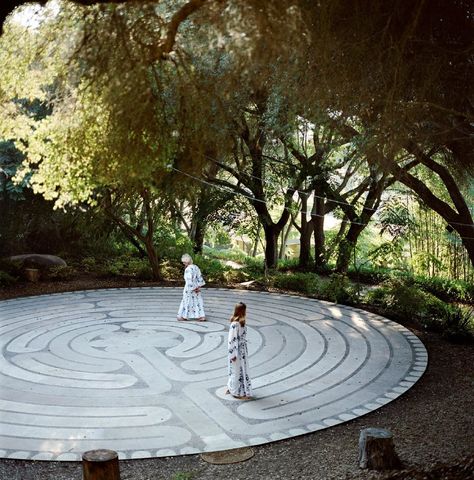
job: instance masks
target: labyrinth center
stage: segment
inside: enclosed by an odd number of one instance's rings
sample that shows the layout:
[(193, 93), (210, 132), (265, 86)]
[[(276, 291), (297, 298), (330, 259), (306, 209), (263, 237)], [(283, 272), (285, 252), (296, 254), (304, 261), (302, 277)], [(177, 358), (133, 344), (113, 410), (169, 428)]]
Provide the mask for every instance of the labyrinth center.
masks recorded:
[[(380, 316), (354, 308), (300, 297), (259, 292), (219, 289), (203, 289), (207, 322), (176, 322), (176, 314), (182, 294), (182, 289), (150, 287), (73, 292), (0, 301), (0, 340), (2, 347), (0, 363), (0, 457), (41, 460), (81, 460), (82, 453), (90, 449), (106, 448), (118, 451), (120, 458), (144, 458), (199, 453), (261, 444), (323, 429), (355, 418), (381, 407), (404, 393), (421, 377), (427, 366), (427, 353), (419, 339), (407, 329)], [(250, 370), (255, 399), (240, 402), (226, 394), (228, 320), (237, 301), (246, 302)]]

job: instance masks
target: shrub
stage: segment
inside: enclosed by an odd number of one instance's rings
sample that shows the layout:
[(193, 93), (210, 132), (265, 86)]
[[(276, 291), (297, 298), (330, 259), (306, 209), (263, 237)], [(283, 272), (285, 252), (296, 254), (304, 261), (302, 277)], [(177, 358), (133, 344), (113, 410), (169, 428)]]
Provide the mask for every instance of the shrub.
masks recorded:
[(386, 268), (376, 267), (364, 266), (357, 268), (351, 266), (348, 271), (348, 275), (350, 279), (364, 283), (371, 284), (377, 284), (390, 278), (392, 270)]
[(399, 278), (392, 278), (386, 282), (386, 291), (385, 306), (391, 310), (402, 316), (410, 316), (420, 314), (424, 309), (426, 299), (421, 290), (415, 287), (413, 280), (411, 279), (404, 280)]
[(265, 272), (264, 263), (263, 258), (259, 257), (246, 257), (245, 262), (244, 271), (252, 278), (257, 278), (263, 276)]
[(232, 283), (241, 283), (246, 281), (249, 280), (249, 276), (241, 269), (230, 269), (224, 273), (224, 277), (227, 282)]
[(79, 262), (79, 263), (82, 269), (87, 272), (92, 272), (96, 270), (97, 266), (97, 262), (95, 257), (89, 256), (84, 258)]
[(72, 278), (76, 272), (74, 268), (68, 265), (66, 266), (61, 265), (59, 266), (54, 266), (50, 268), (46, 271), (46, 275), (47, 279), (52, 280), (64, 281)]
[(210, 258), (200, 255), (195, 255), (193, 260), (199, 267), (207, 283), (208, 282), (223, 282), (225, 279), (225, 274), (230, 268), (226, 267), (218, 260)]
[(166, 225), (162, 225), (154, 235), (155, 247), (160, 254), (161, 258), (174, 259), (179, 261), (181, 257), (184, 253), (192, 254), (193, 246), (191, 241), (187, 235)]
[(337, 303), (350, 304), (356, 303), (358, 295), (354, 286), (350, 282), (347, 275), (335, 273), (330, 275), (329, 280), (321, 285), (319, 292), (320, 296), (323, 298)]
[(371, 304), (383, 307), (390, 316), (403, 320), (410, 318), (422, 324), (426, 329), (439, 332), (448, 339), (458, 341), (468, 341), (474, 339), (474, 309), (460, 307), (446, 303), (433, 294), (424, 291), (416, 285), (415, 279), (409, 277), (391, 279), (378, 288), (369, 291), (364, 299)]
[(18, 278), (13, 276), (6, 272), (2, 270), (0, 270), (0, 287), (5, 288), (3, 287), (8, 287), (14, 284), (18, 281)]
[(230, 249), (222, 249), (212, 248), (204, 245), (203, 252), (205, 255), (216, 259), (233, 261), (241, 264), (245, 263), (247, 256), (242, 250), (234, 248)]
[(455, 306), (451, 306), (445, 310), (442, 328), (442, 335), (446, 338), (452, 341), (465, 343), (474, 341), (474, 308), (468, 308)]
[(439, 298), (445, 301), (474, 302), (474, 285), (468, 283), (460, 280), (453, 280), (445, 278), (417, 276), (414, 280), (416, 285), (426, 291), (435, 295)]
[(13, 277), (21, 277), (22, 273), (22, 263), (17, 261), (12, 261), (5, 259), (0, 259), (0, 271), (2, 271), (8, 274)]
[(149, 280), (153, 278), (152, 271), (148, 258), (139, 258), (128, 255), (124, 255), (109, 259), (103, 263), (96, 264), (93, 270), (97, 273), (104, 276), (129, 276), (143, 280)]
[(295, 258), (291, 258), (293, 259), (288, 259), (278, 260), (278, 269), (281, 271), (296, 270), (299, 266), (299, 259)]
[(183, 265), (176, 260), (167, 260), (162, 263), (161, 268), (161, 272), (164, 279), (169, 280), (174, 280), (174, 281), (183, 279)]
[(276, 275), (272, 280), (273, 286), (277, 288), (310, 294), (318, 290), (319, 284), (319, 279), (314, 273), (305, 273), (298, 272), (294, 273), (286, 273), (288, 274), (281, 273)]
[(370, 304), (380, 306), (386, 309), (393, 315), (399, 318), (413, 318), (425, 324), (430, 323), (437, 320), (442, 314), (445, 304), (436, 297), (423, 291), (419, 288), (415, 286), (413, 278), (409, 278), (392, 277), (377, 288), (370, 290), (365, 297), (365, 301)]

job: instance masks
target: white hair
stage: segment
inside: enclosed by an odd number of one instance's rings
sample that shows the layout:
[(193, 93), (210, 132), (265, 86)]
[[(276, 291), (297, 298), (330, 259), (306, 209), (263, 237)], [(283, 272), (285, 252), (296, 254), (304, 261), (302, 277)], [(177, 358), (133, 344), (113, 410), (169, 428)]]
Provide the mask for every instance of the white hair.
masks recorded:
[(186, 253), (182, 255), (181, 260), (183, 262), (185, 262), (191, 264), (193, 263), (192, 257), (188, 254)]

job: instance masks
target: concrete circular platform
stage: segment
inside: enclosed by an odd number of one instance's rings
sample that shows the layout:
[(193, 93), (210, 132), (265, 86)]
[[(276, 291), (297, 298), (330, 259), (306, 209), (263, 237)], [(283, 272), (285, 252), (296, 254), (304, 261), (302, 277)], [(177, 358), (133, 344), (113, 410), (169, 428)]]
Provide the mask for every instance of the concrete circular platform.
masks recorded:
[[(204, 294), (208, 322), (176, 322), (176, 313), (181, 297), (181, 288), (134, 288), (74, 292), (0, 301), (0, 458), (79, 461), (83, 451), (101, 448), (117, 450), (121, 459), (167, 456), (221, 450), (265, 443), (323, 429), (352, 419), (381, 407), (404, 393), (421, 377), (427, 365), (427, 353), (419, 339), (404, 327), (379, 316), (353, 308), (294, 296), (224, 289), (205, 289)], [(224, 395), (227, 378), (226, 349), (228, 319), (237, 300), (248, 304), (248, 316), (250, 365), (255, 400), (243, 402)]]

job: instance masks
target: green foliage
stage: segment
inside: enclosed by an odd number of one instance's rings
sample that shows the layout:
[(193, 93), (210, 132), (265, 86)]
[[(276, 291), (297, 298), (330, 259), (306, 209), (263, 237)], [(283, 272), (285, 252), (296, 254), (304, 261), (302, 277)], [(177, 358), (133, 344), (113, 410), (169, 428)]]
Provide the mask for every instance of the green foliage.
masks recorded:
[(175, 229), (171, 224), (163, 222), (155, 232), (154, 237), (155, 247), (161, 258), (170, 259), (180, 261), (181, 257), (184, 253), (189, 253), (193, 250), (191, 241), (188, 236), (180, 231)]
[(244, 271), (253, 279), (259, 278), (263, 276), (265, 271), (263, 258), (246, 257)]
[(399, 278), (388, 279), (381, 287), (371, 290), (366, 294), (365, 301), (370, 304), (383, 308), (387, 314), (402, 322), (409, 320), (416, 321), (429, 330), (440, 332), (449, 339), (459, 341), (474, 340), (474, 330), (473, 309), (447, 304), (434, 295), (419, 288), (413, 278)]
[(126, 254), (106, 258), (100, 257), (85, 257), (77, 262), (77, 268), (90, 273), (105, 277), (119, 277), (123, 276), (143, 280), (152, 280), (152, 272), (147, 258), (139, 258)]
[(183, 266), (180, 261), (176, 260), (164, 260), (161, 265), (161, 273), (164, 279), (170, 281), (175, 281), (179, 280), (182, 281), (183, 277)]
[(229, 267), (224, 266), (219, 260), (213, 259), (205, 256), (199, 255), (195, 255), (193, 259), (194, 263), (198, 265), (207, 283), (221, 283), (225, 281), (225, 275), (228, 270), (229, 272)]
[(425, 291), (433, 294), (442, 300), (449, 302), (457, 301), (458, 302), (474, 302), (474, 284), (459, 280), (454, 280), (446, 278), (419, 276), (414, 277), (414, 283)]
[(345, 304), (352, 304), (356, 302), (357, 298), (357, 293), (355, 287), (350, 282), (347, 276), (342, 274), (334, 273), (329, 276), (329, 280), (323, 283), (322, 284), (318, 293), (323, 298), (333, 302)]
[(231, 248), (231, 238), (229, 232), (225, 229), (224, 229), (222, 225), (218, 223), (212, 223), (209, 228), (207, 233), (207, 237), (212, 243), (216, 247), (227, 250)]
[(227, 270), (224, 274), (224, 277), (225, 281), (231, 284), (241, 283), (250, 280), (250, 278), (248, 274), (242, 269), (229, 269), (231, 270)]
[(296, 258), (292, 258), (288, 259), (282, 259), (278, 260), (278, 270), (283, 271), (289, 271), (297, 269), (299, 266), (299, 260)]
[(442, 332), (443, 336), (452, 341), (466, 343), (474, 341), (474, 309), (472, 308), (459, 307), (455, 306), (451, 306), (447, 308), (443, 319), (443, 330)]
[(13, 277), (21, 277), (22, 273), (22, 266), (21, 262), (16, 261), (12, 261), (5, 259), (0, 259), (0, 271), (6, 272), (8, 274)]
[(214, 248), (204, 245), (203, 251), (206, 255), (216, 259), (232, 261), (238, 263), (244, 264), (248, 257), (244, 252), (240, 250), (235, 248), (227, 249)]
[(419, 289), (415, 287), (412, 279), (406, 280), (394, 277), (385, 282), (382, 287), (368, 292), (366, 299), (369, 303), (375, 303), (384, 307), (395, 313), (401, 317), (406, 317), (410, 318), (416, 315), (420, 315), (423, 311), (426, 300), (424, 293)]
[(9, 287), (15, 284), (18, 280), (18, 278), (13, 276), (10, 274), (2, 270), (0, 270), (0, 288)]
[(294, 291), (309, 294), (313, 294), (318, 290), (320, 283), (317, 275), (310, 273), (295, 272), (297, 273), (280, 273), (275, 275), (272, 279), (273, 286), (280, 289)]
[(46, 274), (46, 278), (49, 280), (64, 281), (72, 279), (77, 272), (72, 266), (69, 265), (65, 266), (55, 266), (49, 269)]
[(388, 268), (383, 268), (366, 265), (357, 268), (350, 266), (348, 270), (348, 275), (351, 280), (357, 281), (362, 283), (373, 284), (377, 284), (387, 279), (393, 275), (393, 270)]

